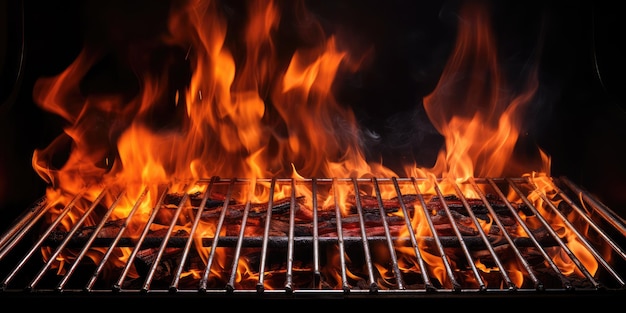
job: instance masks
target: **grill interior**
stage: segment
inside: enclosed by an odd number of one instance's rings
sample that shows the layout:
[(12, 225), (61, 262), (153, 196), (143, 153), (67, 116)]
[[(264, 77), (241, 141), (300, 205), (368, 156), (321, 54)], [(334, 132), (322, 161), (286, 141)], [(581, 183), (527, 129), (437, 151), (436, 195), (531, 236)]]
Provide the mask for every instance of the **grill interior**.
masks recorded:
[[(43, 199), (26, 212), (1, 238), (0, 261), (3, 294), (130, 294), (260, 295), (264, 297), (351, 297), (384, 295), (398, 297), (467, 294), (544, 294), (568, 292), (620, 292), (624, 290), (625, 228), (623, 220), (591, 195), (564, 177), (550, 179), (553, 185), (549, 192), (541, 191), (531, 177), (514, 178), (484, 178), (451, 185), (456, 193), (442, 193), (443, 180), (430, 185), (428, 180), (412, 178), (330, 179), (234, 179), (214, 178), (173, 186), (147, 186), (136, 198), (128, 199), (128, 190), (103, 188), (92, 201), (83, 194), (74, 195), (68, 206), (60, 207)], [(267, 190), (272, 201), (232, 200), (260, 188)], [(139, 213), (149, 197), (157, 197), (156, 204)], [(340, 207), (341, 190), (347, 197), (345, 207)], [(128, 201), (122, 219), (117, 212)], [(213, 235), (202, 225), (213, 225)], [(473, 197), (463, 196), (469, 191), (477, 192)]]

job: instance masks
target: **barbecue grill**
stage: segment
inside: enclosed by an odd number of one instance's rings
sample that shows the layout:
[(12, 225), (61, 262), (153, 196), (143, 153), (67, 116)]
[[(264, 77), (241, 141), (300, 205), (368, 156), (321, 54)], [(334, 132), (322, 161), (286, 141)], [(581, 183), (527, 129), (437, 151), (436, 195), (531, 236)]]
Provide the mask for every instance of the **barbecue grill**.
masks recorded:
[[(20, 213), (4, 218), (0, 235), (0, 299), (63, 301), (70, 299), (90, 299), (113, 306), (118, 299), (148, 299), (158, 305), (169, 301), (242, 300), (341, 299), (356, 304), (403, 300), (418, 303), (437, 303), (441, 300), (495, 304), (497, 300), (518, 301), (552, 299), (575, 305), (589, 301), (608, 304), (624, 295), (626, 274), (626, 223), (620, 210), (620, 196), (611, 191), (622, 183), (613, 181), (614, 174), (603, 176), (590, 192), (580, 181), (577, 164), (567, 168), (569, 151), (558, 151), (553, 154), (565, 161), (555, 165), (558, 174), (516, 171), (519, 164), (511, 161), (511, 173), (463, 178), (432, 175), (347, 175), (343, 176), (307, 175), (307, 158), (317, 159), (323, 149), (297, 159), (274, 177), (237, 176), (237, 169), (228, 176), (173, 177), (167, 181), (139, 181), (110, 179), (118, 168), (117, 151), (105, 154), (94, 167), (106, 180), (85, 176), (80, 188), (63, 184), (61, 175), (22, 189), (29, 174), (20, 173), (0, 195), (9, 195), (12, 188), (26, 194), (28, 204), (1, 203)], [(415, 155), (416, 160), (430, 164), (443, 141), (435, 132), (446, 128), (437, 123), (408, 129), (414, 134), (405, 145), (397, 143), (407, 136), (406, 129), (390, 129), (388, 134), (366, 135), (363, 142), (373, 158), (384, 156), (385, 166)], [(193, 75), (180, 67), (188, 66), (196, 50), (168, 50), (157, 46), (155, 60), (177, 64), (167, 91), (177, 99), (175, 110), (159, 107), (151, 112), (157, 126), (171, 116), (181, 121), (182, 102), (202, 101), (209, 93), (201, 88), (185, 101), (181, 95)], [(366, 101), (358, 74), (349, 77), (340, 100), (357, 101), (354, 106), (375, 133), (384, 131), (391, 120), (406, 128), (404, 111), (425, 120), (425, 109), (389, 108)], [(81, 87), (99, 96), (121, 87), (124, 98), (137, 92), (136, 85), (120, 87), (129, 80), (126, 70), (114, 87), (98, 85), (101, 72), (117, 58), (145, 28), (120, 39), (114, 55), (90, 73)], [(435, 83), (425, 81), (440, 74), (452, 45), (441, 44), (454, 36), (445, 31), (439, 42), (423, 38), (447, 53), (433, 67), (415, 74), (429, 94), (424, 107), (446, 98), (440, 94), (430, 95)], [(22, 69), (8, 68), (19, 72), (14, 94), (1, 94), (16, 104), (8, 110), (29, 111), (18, 102), (29, 102), (38, 72), (22, 78)], [(424, 16), (434, 8), (440, 11), (439, 19), (449, 23), (457, 5), (446, 2), (427, 5)], [(41, 158), (31, 163), (40, 176), (54, 166), (53, 154), (34, 153)], [(27, 143), (28, 157), (10, 156), (7, 160), (28, 159), (51, 135), (42, 129), (42, 140)], [(339, 4), (317, 7), (317, 13), (337, 19), (333, 10), (346, 10)], [(225, 10), (235, 21), (244, 5), (237, 2)], [(57, 129), (57, 120), (44, 117), (40, 127)], [(297, 41), (292, 31), (279, 35), (302, 44), (312, 44), (307, 40)], [(338, 108), (328, 116), (350, 122)], [(367, 2), (356, 11), (363, 14), (376, 5)], [(158, 5), (156, 16), (164, 15), (168, 6)], [(103, 138), (88, 129), (86, 139)], [(586, 153), (571, 153), (571, 158), (585, 159)], [(481, 164), (490, 164), (488, 155), (480, 154)], [(9, 10), (22, 10), (21, 4), (10, 3)], [(107, 133), (122, 139), (120, 128)], [(556, 144), (549, 137), (541, 138), (549, 147)], [(515, 152), (522, 154), (531, 148), (517, 146)], [(269, 120), (278, 129), (290, 125)], [(233, 34), (244, 33), (243, 27), (235, 25)], [(64, 70), (55, 64), (47, 74)], [(563, 124), (556, 123), (546, 128), (548, 133)], [(374, 72), (390, 64), (373, 64)], [(20, 81), (31, 78), (34, 82), (21, 87)], [(356, 16), (343, 22), (363, 23)], [(612, 133), (604, 138), (609, 141), (621, 134)], [(71, 38), (68, 47), (80, 47)], [(237, 124), (234, 128), (244, 129), (250, 124)], [(520, 49), (515, 42), (505, 48)], [(363, 38), (351, 38), (362, 46)], [(202, 173), (201, 166), (188, 166)], [(40, 160), (49, 161), (47, 169)]]

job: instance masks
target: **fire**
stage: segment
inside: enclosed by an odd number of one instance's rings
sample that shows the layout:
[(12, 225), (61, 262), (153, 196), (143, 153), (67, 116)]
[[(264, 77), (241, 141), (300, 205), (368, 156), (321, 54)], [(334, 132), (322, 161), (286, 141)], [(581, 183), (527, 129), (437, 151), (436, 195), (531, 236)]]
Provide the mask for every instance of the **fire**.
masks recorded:
[[(499, 62), (495, 39), (490, 23), (489, 11), (478, 5), (469, 3), (462, 7), (460, 13), (463, 17), (458, 26), (457, 41), (446, 66), (434, 91), (423, 99), (426, 112), (438, 131), (444, 135), (446, 142), (446, 149), (442, 152), (433, 169), (436, 174), (456, 180), (464, 181), (472, 177), (518, 176), (528, 171), (528, 167), (515, 161), (514, 149), (519, 137), (525, 110), (531, 103), (537, 89), (538, 78), (536, 68), (528, 76), (528, 82), (523, 91), (517, 94), (511, 92)], [(549, 168), (540, 168), (536, 170), (548, 172)]]
[[(541, 151), (542, 163), (537, 169), (515, 158), (515, 149), (523, 124), (524, 111), (533, 100), (539, 82), (533, 70), (522, 93), (511, 92), (500, 66), (487, 10), (472, 3), (462, 7), (456, 45), (436, 87), (422, 102), (434, 127), (445, 137), (445, 145), (433, 167), (406, 166), (405, 173), (395, 173), (378, 161), (367, 160), (356, 115), (333, 97), (335, 80), (341, 72), (358, 70), (361, 57), (342, 47), (340, 38), (325, 33), (300, 1), (289, 6), (273, 1), (248, 2), (246, 24), (232, 32), (219, 1), (192, 0), (172, 7), (167, 31), (158, 43), (174, 53), (185, 51), (185, 59), (172, 60), (172, 67), (187, 66), (190, 71), (187, 82), (170, 81), (171, 68), (159, 72), (138, 64), (139, 91), (131, 100), (122, 95), (96, 95), (81, 93), (80, 83), (103, 55), (86, 47), (71, 65), (59, 75), (40, 79), (34, 88), (34, 97), (41, 108), (63, 118), (67, 123), (64, 133), (49, 146), (33, 153), (33, 168), (51, 185), (46, 194), (52, 203), (67, 204), (73, 195), (84, 190), (87, 200), (94, 200), (103, 185), (127, 190), (122, 202), (113, 213), (114, 219), (126, 219), (136, 209), (135, 217), (124, 230), (133, 238), (139, 237), (143, 223), (152, 216), (162, 185), (174, 192), (206, 192), (206, 188), (188, 183), (207, 177), (245, 177), (251, 179), (274, 177), (409, 177), (430, 178), (417, 187), (428, 196), (436, 195), (435, 186), (444, 194), (455, 194), (454, 184), (471, 181), (473, 177), (494, 177), (536, 172), (546, 175), (549, 170), (549, 157)], [(234, 261), (224, 248), (214, 252), (202, 245), (201, 239), (225, 233), (214, 224), (201, 223), (194, 234), (197, 248), (212, 277), (230, 266), (238, 268), (237, 282), (247, 285), (257, 281), (259, 273), (242, 259)], [(307, 44), (294, 49), (287, 59), (279, 51), (281, 13), (294, 15), (308, 26), (302, 30)], [(231, 195), (240, 203), (260, 203), (289, 197), (292, 186), (255, 183), (248, 192)], [(334, 184), (334, 189), (319, 203), (320, 209), (339, 205), (344, 215), (349, 209), (346, 203), (351, 184)], [(432, 274), (444, 284), (450, 283), (440, 257), (427, 252), (429, 248), (419, 242), (425, 261), (433, 267)], [(424, 222), (424, 208), (417, 204), (411, 222), (417, 236), (433, 236)], [(408, 271), (415, 271), (414, 252), (406, 251), (400, 261)], [(51, 161), (64, 149), (69, 149), (69, 155), (60, 168)], [(469, 184), (464, 184), (463, 194), (470, 199), (481, 195)], [(165, 126), (152, 121), (161, 111), (172, 117)], [(130, 254), (127, 248), (120, 248), (113, 257), (123, 263)], [(397, 193), (390, 185), (381, 187), (382, 198), (391, 198)], [(69, 230), (79, 213), (73, 213), (62, 227)], [(307, 205), (312, 206), (309, 190), (299, 190), (297, 195), (308, 199)], [(180, 229), (188, 229), (192, 221), (181, 216)], [(376, 265), (384, 277), (392, 273), (385, 266)], [(66, 266), (68, 257), (59, 257), (59, 268)], [(201, 276), (196, 269), (185, 275), (196, 278)], [(137, 207), (133, 207), (143, 193), (147, 198)], [(479, 266), (485, 273), (491, 270), (478, 261)], [(79, 210), (85, 211), (89, 204), (78, 204)], [(488, 230), (492, 224), (486, 223), (478, 227)], [(95, 260), (106, 250), (89, 256)], [(113, 200), (108, 197), (104, 204), (108, 207)], [(436, 178), (444, 178), (443, 184), (435, 183)], [(410, 195), (415, 190), (401, 190)]]

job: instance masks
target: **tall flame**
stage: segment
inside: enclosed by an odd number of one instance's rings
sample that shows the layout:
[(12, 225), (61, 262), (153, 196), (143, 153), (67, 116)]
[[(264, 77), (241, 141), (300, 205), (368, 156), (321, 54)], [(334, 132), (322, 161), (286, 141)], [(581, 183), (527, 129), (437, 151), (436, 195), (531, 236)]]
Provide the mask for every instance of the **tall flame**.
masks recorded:
[[(528, 163), (521, 164), (516, 162), (514, 151), (522, 124), (525, 111), (532, 101), (538, 86), (537, 72), (536, 68), (531, 71), (524, 91), (516, 95), (508, 86), (498, 58), (495, 39), (490, 22), (490, 12), (478, 3), (469, 2), (461, 8), (456, 44), (446, 66), (434, 91), (424, 98), (424, 106), (430, 120), (436, 128), (445, 138), (445, 147), (432, 170), (436, 175), (459, 181), (465, 181), (472, 177), (517, 176), (534, 169), (528, 167)], [(534, 170), (544, 172), (550, 171), (545, 166)]]

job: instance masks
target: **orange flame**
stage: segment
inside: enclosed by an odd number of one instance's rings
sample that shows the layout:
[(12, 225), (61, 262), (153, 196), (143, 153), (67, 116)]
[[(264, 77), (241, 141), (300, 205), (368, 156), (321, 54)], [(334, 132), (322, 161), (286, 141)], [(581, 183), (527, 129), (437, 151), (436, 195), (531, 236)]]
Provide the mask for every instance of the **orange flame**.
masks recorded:
[[(445, 147), (432, 170), (436, 175), (457, 181), (464, 181), (472, 177), (481, 177), (516, 176), (529, 171), (528, 164), (517, 164), (513, 152), (519, 136), (524, 111), (533, 99), (537, 86), (536, 68), (530, 75), (525, 91), (518, 95), (513, 94), (509, 90), (499, 64), (495, 40), (490, 23), (489, 11), (475, 3), (468, 3), (461, 8), (456, 45), (434, 91), (424, 98), (424, 105), (431, 122), (445, 138)], [(548, 168), (541, 168), (537, 171), (548, 171)]]

